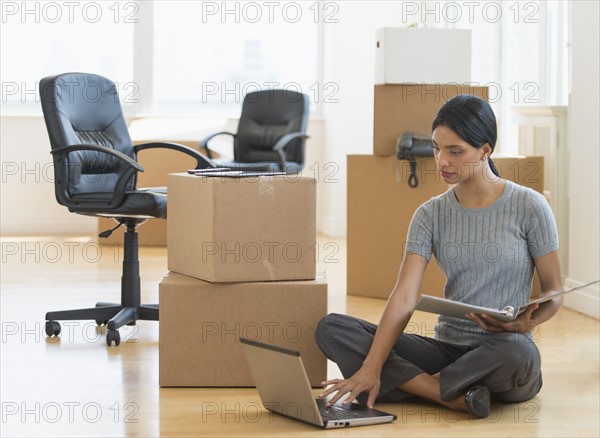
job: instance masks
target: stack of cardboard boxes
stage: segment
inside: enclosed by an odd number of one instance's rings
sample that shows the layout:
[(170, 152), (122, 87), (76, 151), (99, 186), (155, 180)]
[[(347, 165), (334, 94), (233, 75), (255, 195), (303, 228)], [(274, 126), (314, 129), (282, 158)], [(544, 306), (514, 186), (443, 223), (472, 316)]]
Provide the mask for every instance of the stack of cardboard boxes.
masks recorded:
[(327, 312), (327, 282), (324, 276), (316, 274), (316, 181), (312, 178), (295, 176), (243, 178), (208, 177), (185, 174), (171, 174), (168, 179), (169, 205), (167, 236), (169, 273), (160, 284), (160, 386), (254, 386), (239, 340), (240, 336), (300, 351), (311, 385), (318, 386), (326, 377), (326, 360), (314, 341), (315, 326)]
[[(470, 81), (470, 37), (467, 31), (432, 29), (385, 29), (377, 33), (376, 66), (376, 83), (374, 93), (374, 134), (373, 155), (348, 155), (347, 266), (347, 294), (384, 298), (388, 298), (395, 284), (404, 252), (404, 244), (411, 218), (419, 205), (449, 189), (436, 168), (434, 157), (418, 159), (416, 171), (419, 183), (418, 188), (411, 188), (408, 184), (410, 169), (408, 161), (399, 160), (395, 157), (397, 140), (405, 131), (431, 135), (431, 125), (437, 111), (444, 102), (456, 95), (465, 93), (488, 99), (488, 88), (464, 84)], [(495, 154), (494, 161), (501, 170), (502, 177), (530, 187), (538, 191), (543, 192), (543, 157), (515, 157), (497, 158)], [(442, 296), (445, 279), (433, 257), (427, 268), (421, 288), (423, 293)], [(402, 53), (416, 47), (422, 53), (430, 53), (429, 58)], [(449, 56), (447, 62), (441, 62), (439, 56)], [(418, 78), (428, 78), (432, 83), (424, 83)], [(396, 62), (399, 58), (418, 62)]]

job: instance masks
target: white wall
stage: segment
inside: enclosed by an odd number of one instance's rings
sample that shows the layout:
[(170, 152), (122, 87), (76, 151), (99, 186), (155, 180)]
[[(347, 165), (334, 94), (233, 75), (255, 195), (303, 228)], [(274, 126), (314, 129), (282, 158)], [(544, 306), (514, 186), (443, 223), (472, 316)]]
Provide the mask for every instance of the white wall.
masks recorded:
[(63, 234), (70, 233), (87, 235), (96, 231), (96, 219), (70, 214), (66, 208), (57, 204), (54, 193), (52, 160), (46, 128), (42, 116), (3, 116), (0, 120), (0, 150), (2, 166), (2, 181), (0, 194), (1, 230), (2, 234)]
[[(569, 177), (569, 260), (567, 285), (578, 285), (600, 278), (600, 232), (599, 210), (600, 190), (599, 168), (600, 164), (600, 131), (599, 127), (600, 113), (600, 73), (599, 69), (600, 39), (598, 24), (600, 18), (599, 3), (588, 1), (572, 1), (572, 56), (571, 91), (569, 107), (569, 148), (570, 152)], [(577, 295), (569, 296), (565, 299), (565, 304), (589, 315), (599, 317), (600, 302), (598, 296), (598, 285)]]

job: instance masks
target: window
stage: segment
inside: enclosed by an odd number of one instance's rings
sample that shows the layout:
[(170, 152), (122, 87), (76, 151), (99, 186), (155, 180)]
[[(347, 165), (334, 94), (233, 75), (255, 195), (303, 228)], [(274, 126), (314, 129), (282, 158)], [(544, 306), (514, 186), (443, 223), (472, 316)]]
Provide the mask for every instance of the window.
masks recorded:
[(440, 5), (440, 15), (445, 18), (446, 27), (472, 29), (472, 81), (480, 85), (488, 85), (490, 93), (490, 100), (499, 122), (499, 145), (504, 153), (518, 153), (518, 131), (512, 107), (519, 105), (567, 105), (567, 58), (568, 2), (548, 1), (465, 2), (447, 1)]
[[(237, 114), (243, 97), (249, 91), (279, 87), (302, 91), (310, 96), (313, 110), (336, 91), (319, 82), (321, 24), (334, 22), (343, 3), (330, 2), (176, 1), (116, 1), (38, 2), (2, 1), (1, 51), (2, 108), (19, 106), (38, 109), (37, 84), (42, 77), (68, 71), (86, 71), (101, 74), (117, 82), (122, 102), (132, 111), (224, 115)], [(514, 1), (493, 1), (483, 2), (457, 1), (422, 2), (426, 20), (431, 26), (465, 28), (472, 30), (472, 80), (481, 85), (489, 85), (492, 102), (500, 123), (500, 140), (505, 152), (516, 152), (516, 127), (511, 124), (513, 105), (541, 104), (566, 105), (568, 89), (568, 1)], [(363, 6), (377, 8), (377, 2)]]
[(174, 107), (196, 109), (202, 107), (207, 111), (238, 111), (244, 94), (260, 89), (284, 88), (303, 92), (310, 95), (318, 85), (318, 24), (315, 18), (317, 2), (221, 2), (155, 1), (154, 5), (153, 82), (153, 96), (155, 108)]
[(134, 23), (137, 4), (133, 2), (16, 2), (2, 1), (2, 9), (0, 74), (2, 78), (2, 104), (24, 104), (28, 107), (39, 107), (38, 84), (43, 77), (64, 72), (93, 72), (110, 78), (118, 84), (121, 97), (132, 92), (134, 79), (133, 48)]

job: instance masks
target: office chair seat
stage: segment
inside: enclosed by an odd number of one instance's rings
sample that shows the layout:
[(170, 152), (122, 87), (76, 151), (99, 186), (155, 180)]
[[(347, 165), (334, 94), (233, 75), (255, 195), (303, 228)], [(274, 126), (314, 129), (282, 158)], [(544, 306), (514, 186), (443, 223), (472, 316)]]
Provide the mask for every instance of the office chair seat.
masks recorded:
[[(166, 187), (154, 187), (152, 188), (142, 188), (134, 190), (126, 191), (123, 202), (116, 208), (109, 210), (104, 209), (96, 211), (90, 211), (82, 212), (81, 214), (94, 216), (107, 214), (117, 217), (122, 215), (126, 217), (145, 216), (149, 217), (167, 219), (167, 191)], [(86, 200), (95, 199), (99, 201), (104, 200), (110, 200), (113, 195), (112, 193), (87, 193), (83, 195), (73, 195), (72, 200), (77, 201), (78, 197), (85, 198)]]

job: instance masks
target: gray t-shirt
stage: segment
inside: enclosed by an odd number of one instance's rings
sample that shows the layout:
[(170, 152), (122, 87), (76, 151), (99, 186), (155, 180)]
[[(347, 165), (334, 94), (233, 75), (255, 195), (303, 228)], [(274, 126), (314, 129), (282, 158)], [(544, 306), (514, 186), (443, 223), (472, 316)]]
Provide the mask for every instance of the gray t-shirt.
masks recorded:
[[(469, 209), (460, 205), (452, 189), (422, 204), (414, 214), (409, 228), (405, 252), (418, 254), (429, 260), (433, 253), (446, 278), (444, 293), (445, 298), (475, 305), (499, 309), (509, 305), (516, 308), (528, 302), (532, 291), (532, 282), (535, 268), (533, 258), (558, 250), (558, 236), (554, 216), (545, 198), (537, 192), (507, 180), (502, 194), (492, 205), (479, 209)], [(455, 344), (476, 346), (482, 343), (487, 333), (471, 321), (444, 316), (439, 316), (435, 331), (437, 339)], [(429, 295), (433, 291), (422, 291)]]

